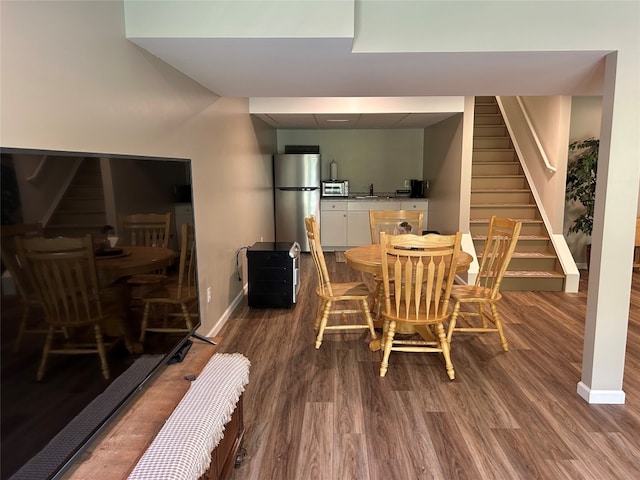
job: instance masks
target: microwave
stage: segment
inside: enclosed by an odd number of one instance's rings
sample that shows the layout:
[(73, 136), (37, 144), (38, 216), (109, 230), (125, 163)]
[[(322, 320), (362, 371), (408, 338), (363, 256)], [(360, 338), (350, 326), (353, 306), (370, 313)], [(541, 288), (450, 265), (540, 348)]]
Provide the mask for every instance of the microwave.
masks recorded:
[(324, 197), (349, 197), (349, 180), (327, 180), (322, 182), (322, 186), (321, 195)]

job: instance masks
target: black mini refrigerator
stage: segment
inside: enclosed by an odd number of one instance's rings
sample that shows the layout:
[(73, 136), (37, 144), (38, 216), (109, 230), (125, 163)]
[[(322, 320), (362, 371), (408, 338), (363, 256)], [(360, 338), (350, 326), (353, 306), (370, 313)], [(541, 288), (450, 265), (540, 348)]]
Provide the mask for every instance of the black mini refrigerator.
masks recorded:
[(254, 308), (291, 308), (296, 302), (300, 284), (299, 267), (300, 245), (296, 242), (257, 242), (247, 249), (248, 289), (248, 306)]

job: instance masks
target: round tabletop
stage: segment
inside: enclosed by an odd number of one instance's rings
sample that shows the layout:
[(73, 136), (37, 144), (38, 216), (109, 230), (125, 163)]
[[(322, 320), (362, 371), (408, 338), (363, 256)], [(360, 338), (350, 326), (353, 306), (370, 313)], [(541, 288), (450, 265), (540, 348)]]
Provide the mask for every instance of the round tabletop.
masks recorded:
[[(370, 244), (355, 247), (348, 249), (344, 254), (347, 264), (353, 269), (372, 274), (382, 274), (382, 264), (379, 244)], [(457, 264), (457, 271), (462, 272), (467, 271), (473, 259), (473, 258), (468, 252), (460, 251)]]
[(169, 266), (173, 263), (175, 256), (175, 252), (171, 249), (158, 247), (124, 246), (122, 255), (100, 257), (96, 256), (96, 264), (100, 278), (103, 284), (109, 284), (114, 282), (121, 278), (150, 272), (160, 270)]

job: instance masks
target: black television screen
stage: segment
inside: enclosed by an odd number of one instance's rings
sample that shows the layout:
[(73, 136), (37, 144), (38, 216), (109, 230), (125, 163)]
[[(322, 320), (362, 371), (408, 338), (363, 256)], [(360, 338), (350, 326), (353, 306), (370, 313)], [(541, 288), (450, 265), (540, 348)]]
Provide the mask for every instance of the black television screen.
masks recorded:
[[(29, 329), (17, 344), (24, 305), (3, 262), (2, 272), (1, 373), (1, 478), (60, 478), (90, 443), (141, 388), (143, 384), (159, 372), (176, 353), (190, 345), (190, 338), (201, 324), (198, 314), (191, 331), (175, 333), (147, 333), (143, 344), (132, 351), (121, 341), (107, 353), (110, 375), (107, 381), (101, 373), (98, 355), (50, 355), (44, 379), (36, 382), (36, 373), (41, 359), (45, 336), (41, 331), (43, 312), (34, 307), (29, 310)], [(139, 157), (90, 153), (27, 150), (2, 148), (2, 228), (8, 231), (6, 225), (41, 222), (45, 236), (80, 236), (90, 232), (98, 242), (103, 240), (105, 225), (113, 226), (117, 234), (119, 214), (173, 212), (176, 201), (176, 191), (180, 192), (180, 203), (190, 200), (191, 165), (189, 160)], [(139, 328), (141, 312), (132, 306), (127, 317), (134, 332)], [(169, 247), (178, 250), (178, 227), (172, 221)], [(73, 212), (69, 198), (82, 194), (82, 211)], [(170, 277), (178, 267), (167, 268)], [(192, 308), (197, 313), (197, 300)]]

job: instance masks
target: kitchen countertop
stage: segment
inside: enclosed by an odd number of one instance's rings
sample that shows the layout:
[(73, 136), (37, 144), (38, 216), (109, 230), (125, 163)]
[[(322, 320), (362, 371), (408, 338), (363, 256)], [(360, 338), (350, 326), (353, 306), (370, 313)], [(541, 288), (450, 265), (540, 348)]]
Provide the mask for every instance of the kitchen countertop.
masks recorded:
[(405, 201), (428, 200), (425, 198), (419, 198), (404, 196), (397, 196), (394, 194), (388, 194), (382, 193), (371, 196), (367, 194), (361, 194), (357, 193), (351, 195), (348, 197), (322, 197), (321, 200), (326, 201), (337, 201), (360, 200), (366, 200), (373, 201), (377, 200), (390, 201)]

